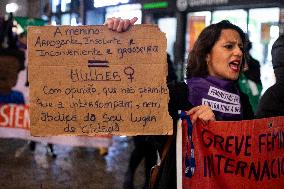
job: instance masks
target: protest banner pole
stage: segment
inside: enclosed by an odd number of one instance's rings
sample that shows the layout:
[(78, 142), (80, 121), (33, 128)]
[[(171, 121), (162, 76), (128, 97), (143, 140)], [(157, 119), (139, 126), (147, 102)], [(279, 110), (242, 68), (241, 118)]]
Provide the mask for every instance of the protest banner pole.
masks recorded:
[[(182, 189), (182, 128), (181, 119), (179, 119), (177, 125), (177, 129), (176, 146), (176, 162), (177, 184), (177, 189)], [(179, 111), (179, 115), (181, 112), (182, 111)]]

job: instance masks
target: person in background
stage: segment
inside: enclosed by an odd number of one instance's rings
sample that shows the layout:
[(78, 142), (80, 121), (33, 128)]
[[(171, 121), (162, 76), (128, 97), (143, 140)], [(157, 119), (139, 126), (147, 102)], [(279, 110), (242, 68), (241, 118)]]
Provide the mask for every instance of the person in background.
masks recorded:
[[(245, 53), (246, 37), (243, 31), (237, 26), (225, 20), (207, 27), (202, 31), (189, 55), (187, 70), (187, 82), (182, 84), (178, 87), (175, 85), (169, 87), (170, 95), (169, 111), (174, 121), (174, 130), (173, 141), (166, 157), (162, 163), (160, 169), (158, 176), (158, 182), (155, 188), (164, 189), (169, 189), (176, 188), (176, 175), (175, 138), (175, 127), (178, 116), (178, 110), (188, 110), (187, 114), (191, 116), (193, 126), (198, 119), (206, 125), (209, 121), (220, 120), (234, 120), (253, 119), (254, 115), (247, 95), (243, 94), (239, 89), (237, 85), (237, 81), (245, 60)], [(118, 18), (108, 18), (105, 24), (110, 29), (119, 32), (126, 31), (130, 26), (134, 24), (137, 19), (125, 20)], [(228, 95), (235, 97), (233, 102), (221, 97)], [(235, 107), (233, 112), (222, 109), (223, 105), (229, 108)], [(215, 106), (215, 104), (223, 104), (220, 106)], [(219, 96), (217, 94), (227, 94)]]
[[(17, 47), (21, 50), (26, 53), (27, 45), (27, 32), (24, 32), (19, 35), (17, 43)], [(47, 144), (49, 153), (51, 154), (53, 158), (56, 158), (57, 156), (54, 151), (53, 144), (49, 143)], [(29, 144), (29, 149), (33, 152), (35, 151), (37, 142), (33, 141), (30, 141)], [(24, 82), (25, 87), (27, 87), (29, 86), (28, 77), (27, 68), (26, 71), (24, 78), (25, 78), (25, 84)], [(22, 84), (23, 86), (23, 81)]]
[(261, 95), (262, 87), (260, 71), (260, 65), (259, 61), (258, 61), (251, 56), (250, 51), (252, 47), (252, 44), (249, 40), (245, 48), (247, 53), (246, 56), (246, 61), (244, 65), (244, 69), (243, 73), (240, 74), (238, 82), (241, 91), (249, 96), (249, 100), (252, 106), (254, 112), (255, 112)]
[[(130, 156), (130, 158), (127, 170), (125, 176), (123, 185), (123, 189), (133, 189), (134, 187), (134, 176), (137, 168), (142, 161), (144, 159), (145, 159), (144, 163), (145, 171), (145, 179), (143, 189), (147, 189), (150, 177), (151, 168), (156, 164), (157, 160), (157, 147), (152, 139), (153, 136), (133, 136), (134, 148)], [(167, 63), (168, 67), (167, 84), (175, 82), (177, 78), (174, 67), (169, 54), (167, 54)]]
[(23, 52), (15, 49), (0, 49), (0, 104), (6, 104), (10, 103), (15, 104), (25, 104), (24, 96), (22, 92), (16, 90), (12, 90), (12, 88), (16, 85), (18, 77), (18, 73), (25, 68), (24, 65), (25, 56)]
[[(23, 33), (19, 38), (13, 31), (14, 24), (13, 23), (13, 16), (11, 12), (8, 19), (0, 18), (0, 104), (25, 104), (25, 98), (23, 92), (13, 89), (16, 85), (18, 80), (19, 72), (25, 69), (25, 62), (26, 38), (26, 33)], [(54, 152), (52, 144), (48, 144), (49, 149), (52, 155), (52, 157), (56, 157), (56, 154)], [(30, 150), (34, 151), (36, 144), (33, 140), (29, 144)]]
[(133, 136), (134, 148), (134, 149), (131, 153), (129, 161), (123, 184), (123, 189), (133, 189), (134, 187), (134, 178), (135, 172), (137, 168), (144, 158), (145, 158), (144, 164), (145, 172), (145, 179), (143, 189), (147, 189), (147, 188), (149, 181), (151, 168), (156, 164), (157, 158), (157, 150), (150, 140), (149, 136)]
[(17, 36), (12, 30), (14, 26), (13, 23), (13, 15), (14, 14), (10, 13), (8, 19), (3, 18), (5, 17), (0, 17), (0, 103), (4, 104), (8, 103), (19, 104), (25, 104), (24, 96), (22, 92), (15, 90), (11, 89), (16, 85), (18, 78), (18, 74), (20, 71), (25, 69), (25, 54), (17, 48)]
[(276, 79), (276, 83), (265, 91), (265, 92), (261, 98), (256, 112), (256, 118), (262, 118), (278, 116), (284, 116), (284, 34), (282, 34), (274, 43), (272, 47), (271, 53), (272, 57), (272, 63)]
[(169, 54), (167, 52), (167, 62), (168, 68), (167, 83), (169, 84), (177, 81), (176, 69), (173, 62), (172, 63), (171, 58)]

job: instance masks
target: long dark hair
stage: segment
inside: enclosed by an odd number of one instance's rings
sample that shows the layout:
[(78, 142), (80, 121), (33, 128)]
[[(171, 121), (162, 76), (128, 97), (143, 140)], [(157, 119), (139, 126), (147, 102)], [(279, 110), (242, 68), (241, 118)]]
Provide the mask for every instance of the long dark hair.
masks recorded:
[[(210, 53), (210, 52), (215, 44), (219, 39), (221, 34), (221, 31), (225, 29), (232, 29), (238, 32), (241, 38), (244, 45), (245, 47), (247, 39), (245, 34), (242, 29), (228, 21), (229, 20), (224, 20), (222, 21), (211, 25), (207, 27), (201, 32), (194, 45), (188, 56), (187, 72), (186, 73), (187, 78), (195, 77), (196, 76), (200, 77), (207, 76), (208, 74), (208, 69), (206, 59), (207, 54)], [(245, 61), (245, 56), (243, 56), (243, 64)]]

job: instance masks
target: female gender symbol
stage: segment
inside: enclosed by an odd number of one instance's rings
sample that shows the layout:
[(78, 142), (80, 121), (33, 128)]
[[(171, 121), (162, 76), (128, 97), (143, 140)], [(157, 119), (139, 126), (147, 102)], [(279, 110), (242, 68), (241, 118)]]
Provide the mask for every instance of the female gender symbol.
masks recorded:
[(133, 74), (134, 76), (134, 69), (130, 66), (129, 66), (125, 68), (124, 71), (125, 74), (128, 75), (128, 79), (132, 82), (132, 81), (134, 78)]

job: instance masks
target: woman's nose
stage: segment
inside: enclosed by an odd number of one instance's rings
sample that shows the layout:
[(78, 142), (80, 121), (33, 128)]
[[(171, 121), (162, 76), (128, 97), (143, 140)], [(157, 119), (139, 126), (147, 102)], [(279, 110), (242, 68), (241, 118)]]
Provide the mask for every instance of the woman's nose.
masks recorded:
[(234, 51), (234, 55), (242, 57), (241, 56), (243, 55), (243, 51), (242, 48), (237, 46)]

